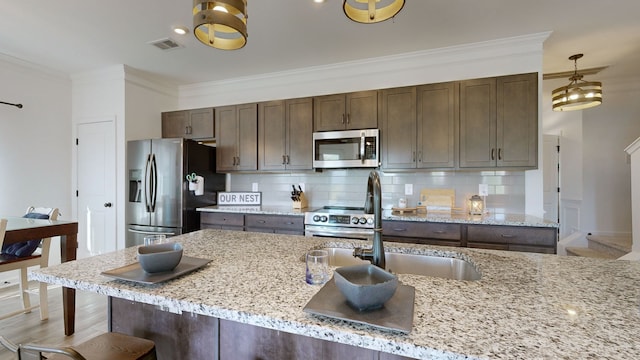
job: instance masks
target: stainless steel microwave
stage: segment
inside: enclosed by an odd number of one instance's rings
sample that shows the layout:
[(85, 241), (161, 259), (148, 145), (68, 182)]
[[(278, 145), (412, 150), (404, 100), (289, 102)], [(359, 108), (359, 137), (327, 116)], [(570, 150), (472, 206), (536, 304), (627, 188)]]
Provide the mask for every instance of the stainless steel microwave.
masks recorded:
[(313, 168), (356, 168), (379, 167), (379, 129), (365, 129), (363, 130), (353, 130), (322, 132), (313, 132)]

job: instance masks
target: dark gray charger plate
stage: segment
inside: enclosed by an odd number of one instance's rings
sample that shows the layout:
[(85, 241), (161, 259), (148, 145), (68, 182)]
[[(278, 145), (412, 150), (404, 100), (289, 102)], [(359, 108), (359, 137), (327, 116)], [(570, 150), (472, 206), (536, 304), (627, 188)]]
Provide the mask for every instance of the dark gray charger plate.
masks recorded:
[(408, 333), (411, 331), (413, 323), (414, 304), (415, 296), (415, 288), (408, 285), (399, 284), (394, 296), (384, 304), (382, 308), (375, 310), (361, 312), (350, 307), (347, 303), (346, 299), (339, 290), (335, 284), (333, 277), (316, 293), (303, 309), (303, 311), (311, 314), (324, 316), (337, 319), (355, 322), (388, 330), (393, 330)]
[(117, 279), (131, 281), (146, 284), (154, 284), (173, 279), (198, 269), (211, 262), (211, 260), (185, 256), (183, 256), (180, 262), (173, 271), (168, 272), (154, 273), (150, 274), (145, 272), (140, 266), (138, 262), (114, 269), (102, 272), (101, 275)]

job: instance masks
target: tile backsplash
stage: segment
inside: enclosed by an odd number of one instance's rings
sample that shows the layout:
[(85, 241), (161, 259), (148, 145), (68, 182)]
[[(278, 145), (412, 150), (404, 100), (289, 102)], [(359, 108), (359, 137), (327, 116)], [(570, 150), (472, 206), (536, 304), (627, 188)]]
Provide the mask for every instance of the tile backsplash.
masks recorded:
[[(525, 175), (523, 171), (433, 172), (380, 172), (383, 198), (382, 203), (384, 208), (390, 208), (397, 205), (399, 197), (407, 198), (409, 208), (415, 206), (419, 200), (420, 190), (426, 188), (448, 188), (455, 189), (455, 207), (465, 208), (466, 200), (471, 196), (478, 193), (478, 184), (489, 184), (489, 194), (486, 199), (486, 208), (493, 213), (525, 213)], [(230, 174), (229, 191), (252, 191), (252, 183), (258, 183), (258, 190), (262, 192), (263, 205), (272, 206), (291, 206), (291, 184), (303, 184), (311, 209), (329, 205), (351, 206), (360, 207), (364, 206), (369, 169), (341, 169), (339, 170), (325, 170), (321, 172), (312, 172), (277, 174)], [(413, 195), (405, 195), (405, 184), (413, 184)]]

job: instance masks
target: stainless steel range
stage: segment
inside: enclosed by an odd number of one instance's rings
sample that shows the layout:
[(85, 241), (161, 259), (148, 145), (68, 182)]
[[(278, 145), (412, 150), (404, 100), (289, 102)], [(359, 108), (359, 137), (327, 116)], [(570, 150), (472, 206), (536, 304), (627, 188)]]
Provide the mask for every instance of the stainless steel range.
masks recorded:
[(373, 239), (374, 229), (374, 214), (365, 214), (363, 208), (330, 206), (326, 207), (311, 211), (305, 213), (305, 236), (312, 237), (318, 237), (341, 238), (369, 240)]

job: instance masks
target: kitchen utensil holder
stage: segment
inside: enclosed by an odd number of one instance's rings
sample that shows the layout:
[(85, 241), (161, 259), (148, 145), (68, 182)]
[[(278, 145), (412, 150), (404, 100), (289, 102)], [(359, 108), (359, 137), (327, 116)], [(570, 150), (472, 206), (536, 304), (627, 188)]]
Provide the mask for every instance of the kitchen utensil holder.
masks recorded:
[(300, 192), (298, 196), (298, 200), (296, 200), (292, 201), (293, 210), (294, 209), (302, 209), (308, 207), (308, 202), (304, 193), (305, 192)]

